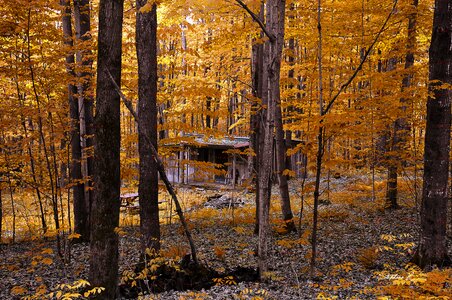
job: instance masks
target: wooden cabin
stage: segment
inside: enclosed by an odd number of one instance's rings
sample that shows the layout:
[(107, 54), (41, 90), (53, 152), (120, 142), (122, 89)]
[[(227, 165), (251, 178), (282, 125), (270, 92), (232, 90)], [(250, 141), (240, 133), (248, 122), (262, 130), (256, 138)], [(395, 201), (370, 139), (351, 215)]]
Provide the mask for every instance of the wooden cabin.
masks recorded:
[[(249, 177), (248, 157), (244, 152), (249, 146), (249, 137), (228, 136), (219, 138), (215, 137), (209, 137), (199, 134), (190, 134), (185, 136), (180, 141), (166, 144), (165, 147), (171, 148), (172, 155), (165, 159), (167, 174), (170, 181), (174, 183), (191, 184), (213, 183), (220, 184), (225, 184), (234, 186), (244, 183)], [(301, 176), (303, 158), (301, 154), (296, 154), (291, 157), (291, 168), (297, 176)], [(302, 142), (296, 140), (292, 142), (292, 146)], [(274, 156), (272, 161), (275, 162)]]

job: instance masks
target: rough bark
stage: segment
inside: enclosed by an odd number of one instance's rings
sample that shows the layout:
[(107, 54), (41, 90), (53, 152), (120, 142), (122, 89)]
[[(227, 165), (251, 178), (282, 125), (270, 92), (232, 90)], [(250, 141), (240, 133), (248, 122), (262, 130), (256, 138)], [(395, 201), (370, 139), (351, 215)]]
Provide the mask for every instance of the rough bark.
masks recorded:
[(435, 0), (435, 6), (432, 37), (429, 52), (429, 97), (427, 103), (427, 114), (425, 139), (423, 188), (421, 212), (421, 233), (418, 248), (413, 260), (417, 264), (422, 267), (434, 265), (441, 267), (451, 264), (447, 253), (446, 236), (448, 189), (451, 113), (451, 99), (452, 93), (451, 89), (440, 85), (452, 83), (452, 46), (451, 42), (452, 20), (452, 0)]
[(91, 71), (92, 63), (91, 54), (87, 44), (91, 39), (90, 30), (90, 5), (89, 0), (74, 0), (75, 37), (79, 45), (85, 43), (76, 54), (76, 58), (78, 67), (77, 76), (77, 84), (79, 123), (79, 139), (82, 156), (80, 162), (83, 181), (84, 197), (84, 207), (83, 215), (77, 218), (83, 218), (83, 224), (81, 241), (89, 241), (90, 221), (90, 214), (92, 199), (92, 183), (91, 179), (93, 166), (92, 148), (93, 144), (92, 138), (93, 130), (93, 98), (91, 94), (91, 89), (92, 75)]
[(120, 98), (110, 77), (109, 72), (115, 81), (119, 84), (121, 77), (121, 71), (123, 4), (123, 0), (101, 0), (99, 7), (99, 22), (98, 45), (96, 105), (94, 155), (94, 196), (92, 206), (90, 250), (90, 265), (89, 280), (92, 286), (105, 287), (104, 291), (95, 298), (100, 299), (114, 299), (116, 294), (118, 275), (118, 236), (114, 229), (119, 226), (120, 192)]
[(146, 140), (146, 135), (150, 139), (153, 146), (157, 149), (157, 41), (157, 8), (155, 3), (150, 11), (146, 12), (140, 12), (139, 9), (147, 3), (147, 0), (137, 0), (136, 31), (136, 46), (138, 62), (138, 127), (139, 167), (140, 176), (139, 181), (140, 225), (141, 231), (143, 238), (143, 251), (147, 248), (158, 251), (160, 248), (160, 234), (158, 200), (158, 174), (156, 162), (153, 157), (151, 146)]
[(274, 154), (274, 149), (273, 145), (274, 139), (274, 109), (280, 98), (280, 83), (279, 85), (282, 50), (284, 42), (284, 32), (285, 0), (268, 0), (266, 4), (266, 30), (277, 38), (271, 39), (264, 44), (263, 81), (263, 103), (267, 103), (267, 108), (262, 110), (268, 118), (264, 124), (262, 155), (260, 155), (259, 168), (259, 230), (258, 257), (259, 275), (261, 280), (265, 280), (268, 267), (267, 256), (268, 245), (267, 238), (269, 231), (269, 206), (270, 202), (272, 179), (272, 165)]

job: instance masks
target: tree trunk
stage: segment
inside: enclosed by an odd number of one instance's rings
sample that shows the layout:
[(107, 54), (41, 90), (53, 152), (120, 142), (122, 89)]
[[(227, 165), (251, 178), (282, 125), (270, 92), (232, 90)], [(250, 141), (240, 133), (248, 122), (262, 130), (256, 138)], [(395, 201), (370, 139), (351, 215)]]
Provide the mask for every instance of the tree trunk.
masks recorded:
[(419, 246), (413, 260), (417, 264), (422, 267), (435, 265), (442, 267), (451, 264), (447, 253), (446, 236), (448, 189), (451, 113), (451, 89), (440, 85), (452, 84), (452, 47), (451, 43), (452, 21), (452, 0), (435, 0), (435, 6), (432, 37), (429, 52), (429, 97), (427, 103), (427, 111), (425, 140), (423, 188), (421, 215), (421, 229)]
[(279, 182), (280, 197), (281, 203), (281, 209), (287, 232), (297, 231), (295, 225), (293, 221), (293, 214), (291, 208), (289, 189), (288, 180), (288, 176), (283, 173), (287, 166), (286, 153), (285, 137), (283, 127), (281, 106), (280, 102), (275, 105), (274, 110), (275, 125), (276, 147), (276, 164)]
[[(383, 151), (387, 154), (388, 162), (387, 169), (388, 167), (387, 184), (385, 204), (385, 209), (393, 210), (398, 208), (397, 196), (398, 174), (398, 160), (394, 154), (394, 153), (398, 148), (399, 144), (397, 133), (397, 120), (392, 126), (392, 130), (387, 128), (382, 137)], [(387, 63), (387, 67), (385, 69), (386, 73), (392, 71), (396, 69), (397, 62), (396, 58), (390, 58)], [(391, 153), (388, 156), (387, 152)]]
[[(261, 130), (263, 123), (266, 118), (262, 112), (263, 75), (263, 43), (257, 43), (252, 46), (252, 85), (254, 100), (251, 105), (250, 128), (250, 146), (254, 152), (255, 155), (250, 157), (249, 173), (252, 180), (251, 184), (255, 183), (256, 187), (255, 197), (256, 213), (256, 220), (254, 233), (258, 235), (259, 227), (259, 168), (258, 163), (260, 155), (259, 145), (263, 145)], [(264, 7), (262, 2), (260, 10), (259, 17), (262, 21), (264, 17)]]
[[(405, 70), (407, 72), (402, 81), (402, 91), (410, 87), (411, 86), (412, 72), (409, 71), (414, 63), (414, 50), (416, 39), (417, 8), (418, 4), (418, 0), (413, 0), (413, 6), (414, 12), (410, 14), (408, 26), (407, 47), (408, 51), (405, 58)], [(395, 156), (400, 151), (402, 151), (407, 141), (407, 135), (410, 130), (405, 116), (406, 106), (406, 99), (402, 98), (400, 101), (402, 106), (400, 108), (402, 116), (397, 119), (394, 124), (392, 144), (391, 147), (391, 151)], [(401, 163), (399, 159), (395, 159), (388, 168), (388, 180), (387, 203), (391, 209), (398, 208), (397, 199), (398, 189), (397, 180), (400, 164)]]
[(272, 165), (274, 154), (274, 149), (273, 145), (274, 139), (274, 112), (276, 104), (280, 102), (280, 72), (282, 51), (284, 40), (284, 34), (285, 0), (268, 0), (266, 6), (267, 10), (266, 15), (266, 29), (274, 35), (264, 45), (263, 82), (263, 103), (267, 103), (267, 108), (262, 110), (267, 117), (264, 126), (263, 137), (264, 141), (259, 160), (259, 232), (258, 255), (259, 276), (261, 280), (265, 280), (268, 266), (267, 257), (267, 237), (269, 229), (269, 211), (272, 181)]
[[(84, 186), (80, 181), (82, 180), (81, 165), (81, 149), (79, 129), (79, 112), (78, 101), (75, 95), (77, 94), (77, 87), (69, 82), (68, 88), (69, 114), (72, 122), (71, 127), (70, 139), (71, 143), (71, 166), (70, 177), (73, 184), (72, 190), (73, 196), (75, 232), (81, 235), (81, 240), (89, 240), (89, 231), (86, 231), (87, 225), (87, 214), (85, 205)], [(71, 18), (71, 9), (69, 0), (61, 0), (60, 3), (63, 7), (62, 16), (62, 21), (64, 42), (71, 50), (73, 46), (72, 36), (73, 37)], [(66, 56), (66, 70), (70, 78), (75, 78), (74, 64), (75, 62), (74, 54), (72, 52), (68, 52)]]
[(108, 73), (112, 75), (114, 80), (119, 84), (121, 77), (123, 0), (101, 0), (99, 7), (99, 22), (98, 45), (96, 105), (94, 155), (94, 180), (95, 184), (91, 215), (90, 262), (89, 280), (92, 286), (104, 287), (105, 291), (98, 295), (96, 299), (114, 299), (116, 294), (118, 278), (118, 236), (114, 229), (119, 226), (120, 194), (120, 98)]
[(74, 0), (74, 6), (75, 28), (77, 42), (80, 44), (85, 43), (85, 45), (81, 46), (82, 49), (76, 53), (77, 63), (79, 69), (77, 73), (78, 81), (77, 87), (78, 95), (79, 123), (79, 139), (81, 147), (81, 152), (82, 156), (80, 161), (84, 192), (84, 215), (79, 217), (84, 219), (83, 223), (85, 227), (81, 230), (86, 234), (81, 237), (82, 241), (89, 241), (90, 221), (90, 214), (92, 199), (92, 185), (91, 180), (93, 164), (93, 159), (91, 151), (93, 144), (92, 140), (93, 128), (93, 99), (91, 95), (92, 67), (92, 61), (90, 57), (90, 51), (88, 47), (87, 42), (91, 40), (90, 29), (90, 5), (89, 0)]
[(2, 226), (3, 222), (3, 206), (2, 189), (1, 183), (3, 179), (4, 178), (0, 178), (0, 245), (2, 242), (2, 236), (3, 230)]
[(157, 35), (157, 7), (154, 2), (151, 11), (145, 12), (140, 12), (139, 9), (147, 3), (147, 0), (137, 0), (136, 31), (136, 46), (138, 62), (138, 74), (139, 78), (138, 89), (138, 132), (139, 158), (140, 156), (139, 169), (140, 175), (139, 182), (140, 222), (141, 232), (143, 236), (143, 251), (147, 248), (158, 251), (160, 248), (160, 234), (159, 219), (158, 196), (158, 173), (157, 166), (150, 147), (149, 141), (145, 140), (147, 135), (156, 150), (157, 148)]

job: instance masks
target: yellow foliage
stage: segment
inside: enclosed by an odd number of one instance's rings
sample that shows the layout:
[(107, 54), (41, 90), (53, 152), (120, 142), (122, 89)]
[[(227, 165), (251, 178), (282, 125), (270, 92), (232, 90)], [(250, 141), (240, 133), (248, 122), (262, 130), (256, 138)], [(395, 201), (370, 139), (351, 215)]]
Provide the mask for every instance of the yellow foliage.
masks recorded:
[(372, 247), (364, 248), (358, 251), (358, 260), (365, 268), (370, 269), (374, 268), (376, 266), (376, 262), (379, 256), (379, 252), (377, 248), (378, 247)]
[(11, 289), (10, 293), (13, 295), (22, 295), (26, 293), (27, 291), (27, 289), (22, 286), (15, 286)]
[(224, 247), (219, 246), (215, 246), (214, 248), (214, 252), (217, 258), (221, 260), (224, 260), (225, 258), (226, 251)]

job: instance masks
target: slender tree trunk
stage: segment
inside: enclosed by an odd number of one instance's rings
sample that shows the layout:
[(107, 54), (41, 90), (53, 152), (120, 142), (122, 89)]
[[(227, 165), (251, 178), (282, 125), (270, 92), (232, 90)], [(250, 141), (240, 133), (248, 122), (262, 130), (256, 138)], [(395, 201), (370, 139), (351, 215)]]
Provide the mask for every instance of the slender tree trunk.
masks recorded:
[[(382, 142), (383, 152), (387, 155), (388, 159), (387, 187), (386, 191), (385, 208), (391, 210), (398, 208), (397, 196), (398, 174), (398, 164), (399, 162), (394, 153), (398, 148), (399, 140), (398, 142), (397, 127), (397, 121), (387, 128), (383, 134), (382, 138)], [(392, 57), (387, 61), (387, 67), (383, 69), (386, 73), (392, 71), (396, 69), (397, 61), (396, 59)], [(390, 152), (389, 156), (387, 152)]]
[(99, 299), (114, 299), (116, 294), (118, 279), (118, 236), (114, 229), (119, 226), (120, 194), (120, 98), (108, 73), (112, 75), (115, 82), (120, 83), (121, 76), (122, 32), (123, 10), (123, 0), (101, 0), (99, 6), (99, 22), (98, 45), (97, 74), (96, 107), (95, 125), (94, 162), (93, 176), (95, 184), (91, 215), (90, 260), (89, 282), (92, 286), (105, 287), (104, 291), (95, 298)]
[(31, 83), (36, 102), (37, 107), (38, 119), (38, 132), (40, 136), (40, 140), (44, 154), (47, 170), (49, 177), (49, 181), (51, 189), (51, 197), (55, 227), (57, 232), (56, 236), (58, 253), (61, 253), (61, 247), (59, 231), (60, 227), (59, 220), (59, 216), (57, 202), (57, 194), (56, 190), (55, 179), (53, 173), (44, 133), (42, 118), (42, 114), (41, 101), (37, 89), (34, 70), (31, 58), (32, 57), (31, 50), (30, 34), (31, 18), (31, 8), (29, 8), (27, 16), (27, 46), (28, 66), (30, 74)]
[(83, 218), (82, 223), (84, 227), (82, 230), (82, 241), (89, 241), (90, 223), (90, 214), (92, 199), (92, 182), (93, 156), (92, 149), (93, 143), (92, 139), (93, 131), (93, 98), (91, 95), (92, 69), (92, 60), (90, 57), (90, 51), (87, 44), (91, 39), (90, 30), (90, 4), (89, 0), (74, 0), (75, 35), (78, 44), (86, 44), (81, 46), (82, 49), (76, 53), (77, 63), (77, 75), (78, 81), (77, 85), (79, 122), (79, 138), (81, 153), (81, 173), (83, 180), (83, 190), (84, 194), (83, 201), (80, 205), (84, 205), (83, 211), (83, 215), (77, 218)]
[[(74, 227), (75, 232), (81, 235), (80, 241), (89, 241), (89, 236), (88, 225), (86, 224), (88, 221), (87, 217), (88, 213), (86, 210), (85, 202), (84, 185), (82, 182), (81, 161), (81, 147), (79, 129), (79, 112), (78, 99), (76, 98), (77, 88), (74, 84), (68, 83), (67, 93), (68, 91), (69, 112), (71, 123), (70, 139), (71, 149), (70, 172), (70, 180), (73, 185), (72, 189), (74, 210)], [(66, 56), (66, 71), (71, 79), (75, 79), (76, 75), (74, 70), (75, 60), (72, 50), (73, 44), (73, 35), (71, 17), (71, 8), (69, 0), (61, 0), (60, 3), (63, 7), (62, 12), (62, 21), (64, 42), (70, 49)]]
[[(315, 276), (315, 269), (317, 254), (317, 237), (318, 215), (318, 208), (320, 192), (320, 184), (322, 165), (323, 156), (324, 150), (324, 129), (320, 123), (317, 139), (317, 143), (316, 168), (316, 172), (314, 194), (313, 222), (312, 239), (311, 243), (312, 247), (311, 253), (310, 272), (311, 277)], [(322, 37), (321, 14), (322, 9), (321, 4), (321, 0), (318, 0), (318, 5), (317, 9), (318, 13), (318, 22), (317, 26), (319, 38), (318, 43), (318, 68), (319, 108), (319, 112), (320, 116), (324, 116), (323, 93), (323, 80), (322, 57), (322, 50), (323, 42)]]
[[(413, 75), (409, 70), (414, 65), (414, 50), (416, 39), (416, 32), (417, 12), (418, 0), (413, 0), (413, 6), (414, 12), (410, 14), (408, 26), (407, 47), (407, 53), (405, 59), (405, 71), (408, 73), (403, 77), (402, 84), (402, 92), (411, 86), (411, 83)], [(407, 135), (410, 129), (405, 115), (406, 107), (406, 99), (403, 98), (400, 100), (401, 104), (400, 111), (401, 115), (394, 123), (391, 151), (396, 156), (400, 155), (398, 152), (402, 151), (407, 141)], [(388, 179), (387, 206), (392, 209), (397, 208), (398, 187), (397, 180), (400, 166), (401, 168), (401, 163), (400, 159), (394, 159), (388, 168)]]
[(282, 118), (281, 104), (280, 102), (275, 105), (274, 110), (275, 129), (276, 145), (276, 165), (278, 174), (281, 205), (281, 209), (287, 232), (297, 231), (295, 225), (293, 221), (293, 215), (291, 207), (289, 190), (288, 179), (287, 175), (283, 174), (286, 167), (286, 149)]
[(421, 213), (421, 229), (419, 245), (413, 261), (421, 267), (431, 266), (435, 264), (440, 267), (450, 265), (450, 260), (447, 253), (446, 239), (449, 165), (451, 116), (451, 105), (452, 89), (440, 85), (452, 84), (452, 35), (452, 0), (435, 0), (435, 6), (432, 37), (429, 52), (429, 97), (427, 103), (427, 118), (425, 138), (423, 189)]
[(160, 249), (160, 233), (158, 199), (158, 172), (156, 162), (153, 156), (150, 143), (146, 139), (146, 135), (150, 139), (153, 146), (157, 150), (157, 6), (154, 2), (151, 11), (145, 12), (141, 12), (138, 10), (147, 3), (147, 0), (137, 0), (136, 31), (136, 46), (138, 62), (138, 117), (138, 137), (140, 164), (139, 192), (140, 212), (140, 222), (141, 232), (143, 236), (143, 251), (147, 248), (157, 251)]
[[(255, 197), (256, 213), (255, 211), (256, 219), (254, 234), (258, 234), (259, 228), (259, 170), (258, 161), (260, 161), (260, 154), (259, 145), (263, 145), (262, 134), (261, 135), (263, 122), (266, 118), (262, 112), (263, 102), (262, 96), (263, 90), (263, 43), (257, 43), (252, 46), (252, 85), (254, 100), (251, 105), (250, 129), (250, 145), (255, 155), (250, 157), (249, 176), (252, 180), (251, 184), (255, 183), (256, 187)], [(264, 17), (264, 7), (262, 2), (260, 10), (259, 17), (262, 21)]]

